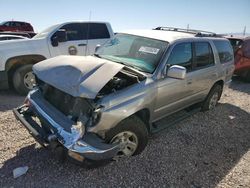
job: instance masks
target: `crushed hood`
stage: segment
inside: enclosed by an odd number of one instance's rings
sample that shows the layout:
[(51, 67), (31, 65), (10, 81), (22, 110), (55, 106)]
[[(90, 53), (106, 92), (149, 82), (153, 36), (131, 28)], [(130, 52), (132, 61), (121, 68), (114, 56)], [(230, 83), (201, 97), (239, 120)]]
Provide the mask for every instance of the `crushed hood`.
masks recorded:
[(58, 89), (75, 97), (82, 97), (92, 99), (94, 99), (100, 90), (106, 85), (108, 81), (120, 71), (124, 66), (123, 65), (106, 60), (91, 56), (83, 57), (85, 56), (58, 56), (38, 63), (33, 66), (33, 71), (38, 78), (48, 84)]

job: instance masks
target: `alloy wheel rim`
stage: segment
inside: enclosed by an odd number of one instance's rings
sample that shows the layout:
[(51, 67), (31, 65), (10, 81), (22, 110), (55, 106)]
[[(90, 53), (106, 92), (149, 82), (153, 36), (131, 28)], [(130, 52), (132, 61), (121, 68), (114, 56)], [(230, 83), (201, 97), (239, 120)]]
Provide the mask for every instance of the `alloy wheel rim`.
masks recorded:
[(126, 131), (119, 133), (112, 138), (111, 142), (112, 144), (117, 143), (119, 143), (121, 147), (117, 154), (114, 158), (116, 160), (120, 159), (121, 158), (132, 156), (136, 150), (138, 146), (138, 139), (136, 135), (133, 132), (129, 131)]
[(33, 88), (36, 82), (35, 81), (35, 77), (32, 71), (28, 72), (24, 75), (24, 77), (23, 82), (24, 80), (24, 86), (25, 84), (26, 88), (30, 89), (34, 89)]

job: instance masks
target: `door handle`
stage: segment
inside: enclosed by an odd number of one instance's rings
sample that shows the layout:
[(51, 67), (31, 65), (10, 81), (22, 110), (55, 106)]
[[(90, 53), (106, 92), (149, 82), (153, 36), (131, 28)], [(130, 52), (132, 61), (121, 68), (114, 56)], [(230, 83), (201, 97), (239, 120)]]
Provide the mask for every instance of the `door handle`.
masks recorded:
[(79, 46), (86, 46), (88, 44), (82, 43), (80, 44), (77, 45)]

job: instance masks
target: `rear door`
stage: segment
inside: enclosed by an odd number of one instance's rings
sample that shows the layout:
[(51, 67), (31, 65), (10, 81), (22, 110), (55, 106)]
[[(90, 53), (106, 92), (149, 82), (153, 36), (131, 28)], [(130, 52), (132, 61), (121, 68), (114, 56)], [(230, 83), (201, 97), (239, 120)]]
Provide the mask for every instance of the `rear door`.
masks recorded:
[(215, 65), (214, 55), (210, 43), (205, 41), (198, 41), (193, 43), (193, 53), (194, 57), (193, 66), (193, 70), (191, 74), (190, 75), (188, 82), (191, 88), (192, 88), (192, 92), (191, 93), (192, 97), (191, 101), (194, 102), (198, 102), (204, 99), (211, 88), (212, 85), (217, 78), (218, 77)]
[(88, 37), (87, 46), (87, 50), (86, 55), (90, 55), (95, 53), (96, 44), (97, 45), (103, 45), (106, 41), (110, 39), (110, 37), (111, 37), (106, 24), (104, 23), (89, 23), (88, 26), (88, 34), (87, 32)]
[(19, 22), (12, 22), (12, 25), (13, 31), (22, 31), (21, 23)]
[(236, 63), (236, 67), (235, 68), (234, 65), (234, 56), (232, 47), (229, 42), (230, 41), (222, 40), (214, 40), (213, 42), (217, 51), (222, 70), (221, 69), (221, 73), (224, 77), (225, 75), (225, 82), (226, 82), (230, 81), (234, 70), (234, 67), (236, 71), (241, 69), (241, 63), (237, 65)]

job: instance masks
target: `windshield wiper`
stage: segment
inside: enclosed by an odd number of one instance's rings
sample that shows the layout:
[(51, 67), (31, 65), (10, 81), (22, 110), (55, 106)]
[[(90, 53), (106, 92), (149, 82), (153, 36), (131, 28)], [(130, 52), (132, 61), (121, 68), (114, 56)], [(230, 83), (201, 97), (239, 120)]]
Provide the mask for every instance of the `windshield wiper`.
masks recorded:
[(135, 69), (138, 69), (138, 67), (128, 64), (125, 63), (121, 61), (115, 61), (115, 62), (126, 66), (131, 67)]
[(130, 65), (131, 64), (127, 64), (123, 62), (119, 61), (114, 61), (116, 62), (124, 65), (128, 67), (131, 67), (137, 70), (148, 73), (150, 72), (144, 71), (146, 70), (139, 68), (141, 67)]

